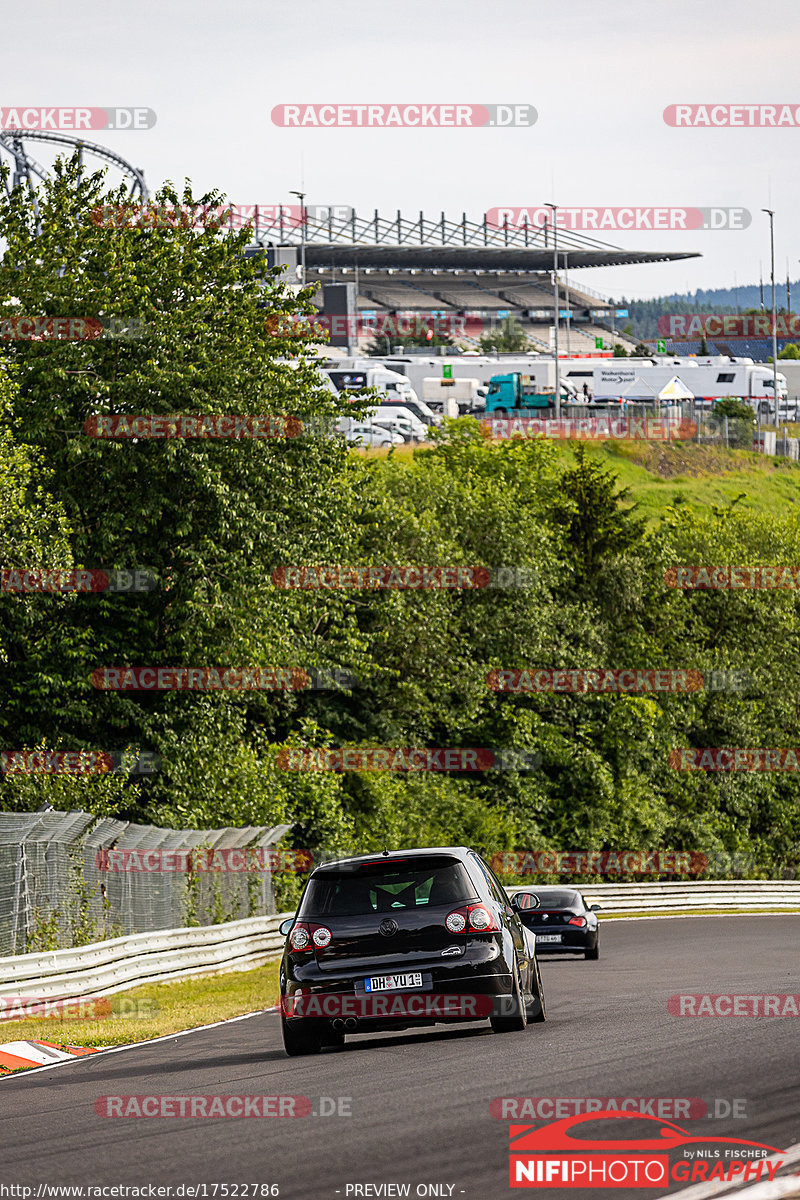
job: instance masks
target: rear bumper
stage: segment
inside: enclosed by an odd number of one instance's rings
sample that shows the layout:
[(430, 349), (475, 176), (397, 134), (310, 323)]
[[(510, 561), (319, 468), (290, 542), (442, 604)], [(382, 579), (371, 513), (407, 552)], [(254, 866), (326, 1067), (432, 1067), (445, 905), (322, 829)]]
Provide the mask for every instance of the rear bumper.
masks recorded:
[[(484, 1020), (499, 1010), (512, 989), (511, 973), (498, 947), (488, 954), (491, 944), (487, 944), (485, 953), (468, 960), (466, 955), (450, 961), (428, 959), (401, 966), (378, 963), (357, 970), (321, 972), (316, 964), (306, 963), (285, 980), (282, 998), (282, 1015), (289, 1025), (310, 1021), (339, 1028), (344, 1021), (348, 1030), (398, 1030), (412, 1026)], [(424, 982), (422, 988), (372, 993), (364, 992), (364, 977), (402, 971), (421, 972)]]
[(598, 933), (594, 930), (582, 930), (575, 928), (568, 931), (560, 932), (562, 941), (558, 943), (542, 942), (541, 937), (545, 931), (530, 931), (536, 933), (536, 953), (537, 957), (550, 954), (569, 953), (582, 953), (587, 949), (592, 949), (597, 945)]

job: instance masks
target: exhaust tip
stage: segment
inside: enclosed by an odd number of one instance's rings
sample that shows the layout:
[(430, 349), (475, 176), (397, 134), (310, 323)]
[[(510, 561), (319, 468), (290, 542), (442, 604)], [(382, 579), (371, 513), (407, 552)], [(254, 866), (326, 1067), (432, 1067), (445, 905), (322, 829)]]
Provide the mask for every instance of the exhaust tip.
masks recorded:
[(358, 1023), (356, 1018), (352, 1017), (348, 1017), (344, 1022), (344, 1026), (346, 1030), (350, 1031), (354, 1031), (357, 1027)]
[(341, 1031), (345, 1029), (345, 1021), (341, 1018), (337, 1018), (332, 1021), (332, 1028), (337, 1031)]

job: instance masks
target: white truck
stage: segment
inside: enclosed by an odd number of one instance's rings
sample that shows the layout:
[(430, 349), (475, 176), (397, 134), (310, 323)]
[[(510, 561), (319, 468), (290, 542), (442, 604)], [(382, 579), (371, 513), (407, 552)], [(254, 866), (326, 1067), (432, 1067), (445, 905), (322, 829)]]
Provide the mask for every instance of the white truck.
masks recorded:
[(448, 417), (458, 417), (462, 411), (484, 408), (485, 404), (486, 388), (481, 386), (479, 379), (474, 378), (445, 379), (433, 376), (423, 378), (423, 399), (433, 411)]
[[(701, 363), (687, 359), (657, 365), (620, 359), (593, 367), (591, 388), (595, 403), (623, 402), (654, 403), (661, 392), (677, 377), (697, 403), (711, 407), (716, 400), (727, 397), (745, 400), (763, 418), (775, 416), (772, 365), (732, 361), (728, 359)], [(778, 416), (786, 411), (787, 386), (785, 376), (778, 371)]]

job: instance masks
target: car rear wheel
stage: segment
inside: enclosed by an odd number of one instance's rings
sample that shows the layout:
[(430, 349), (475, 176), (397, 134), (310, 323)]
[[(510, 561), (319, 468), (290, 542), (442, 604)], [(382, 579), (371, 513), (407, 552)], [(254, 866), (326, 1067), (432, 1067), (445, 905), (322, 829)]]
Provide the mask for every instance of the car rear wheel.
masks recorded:
[(596, 942), (594, 947), (586, 950), (584, 956), (588, 960), (595, 960), (599, 959), (599, 938)]
[(527, 1008), (527, 1019), (529, 1023), (538, 1023), (546, 1021), (546, 1010), (544, 993), (542, 985), (538, 959), (534, 959), (534, 965), (533, 982), (534, 988), (531, 1001)]
[(300, 1056), (320, 1053), (322, 1045), (322, 1038), (319, 1030), (311, 1024), (306, 1027), (304, 1023), (291, 1027), (282, 1015), (281, 1022), (284, 1047), (288, 1056)]
[(494, 1015), (489, 1019), (494, 1033), (515, 1032), (523, 1031), (527, 1025), (527, 1010), (524, 1003), (521, 985), (519, 965), (515, 953), (512, 987), (511, 993), (507, 996), (498, 998), (502, 1013)]

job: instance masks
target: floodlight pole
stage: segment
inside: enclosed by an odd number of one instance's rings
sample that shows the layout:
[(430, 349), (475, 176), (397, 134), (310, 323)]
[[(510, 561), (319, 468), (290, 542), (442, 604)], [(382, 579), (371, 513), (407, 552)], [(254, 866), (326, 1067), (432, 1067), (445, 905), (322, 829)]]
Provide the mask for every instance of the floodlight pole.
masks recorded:
[(554, 354), (555, 374), (555, 414), (556, 420), (560, 420), (561, 412), (560, 378), (560, 367), (558, 353), (558, 330), (559, 308), (558, 279), (557, 219), (557, 205), (550, 203), (546, 203), (546, 207), (551, 208), (553, 212), (554, 262)]
[(305, 286), (306, 281), (305, 248), (305, 231), (306, 213), (304, 201), (306, 193), (299, 191), (291, 191), (290, 194), (297, 196), (300, 200), (301, 211), (300, 215), (301, 227), (301, 285)]
[(778, 405), (777, 362), (777, 324), (776, 301), (774, 255), (774, 210), (766, 209), (761, 209), (769, 216), (770, 228), (771, 274), (772, 337), (773, 357), (773, 398), (775, 409), (775, 427), (777, 440), (779, 406)]

